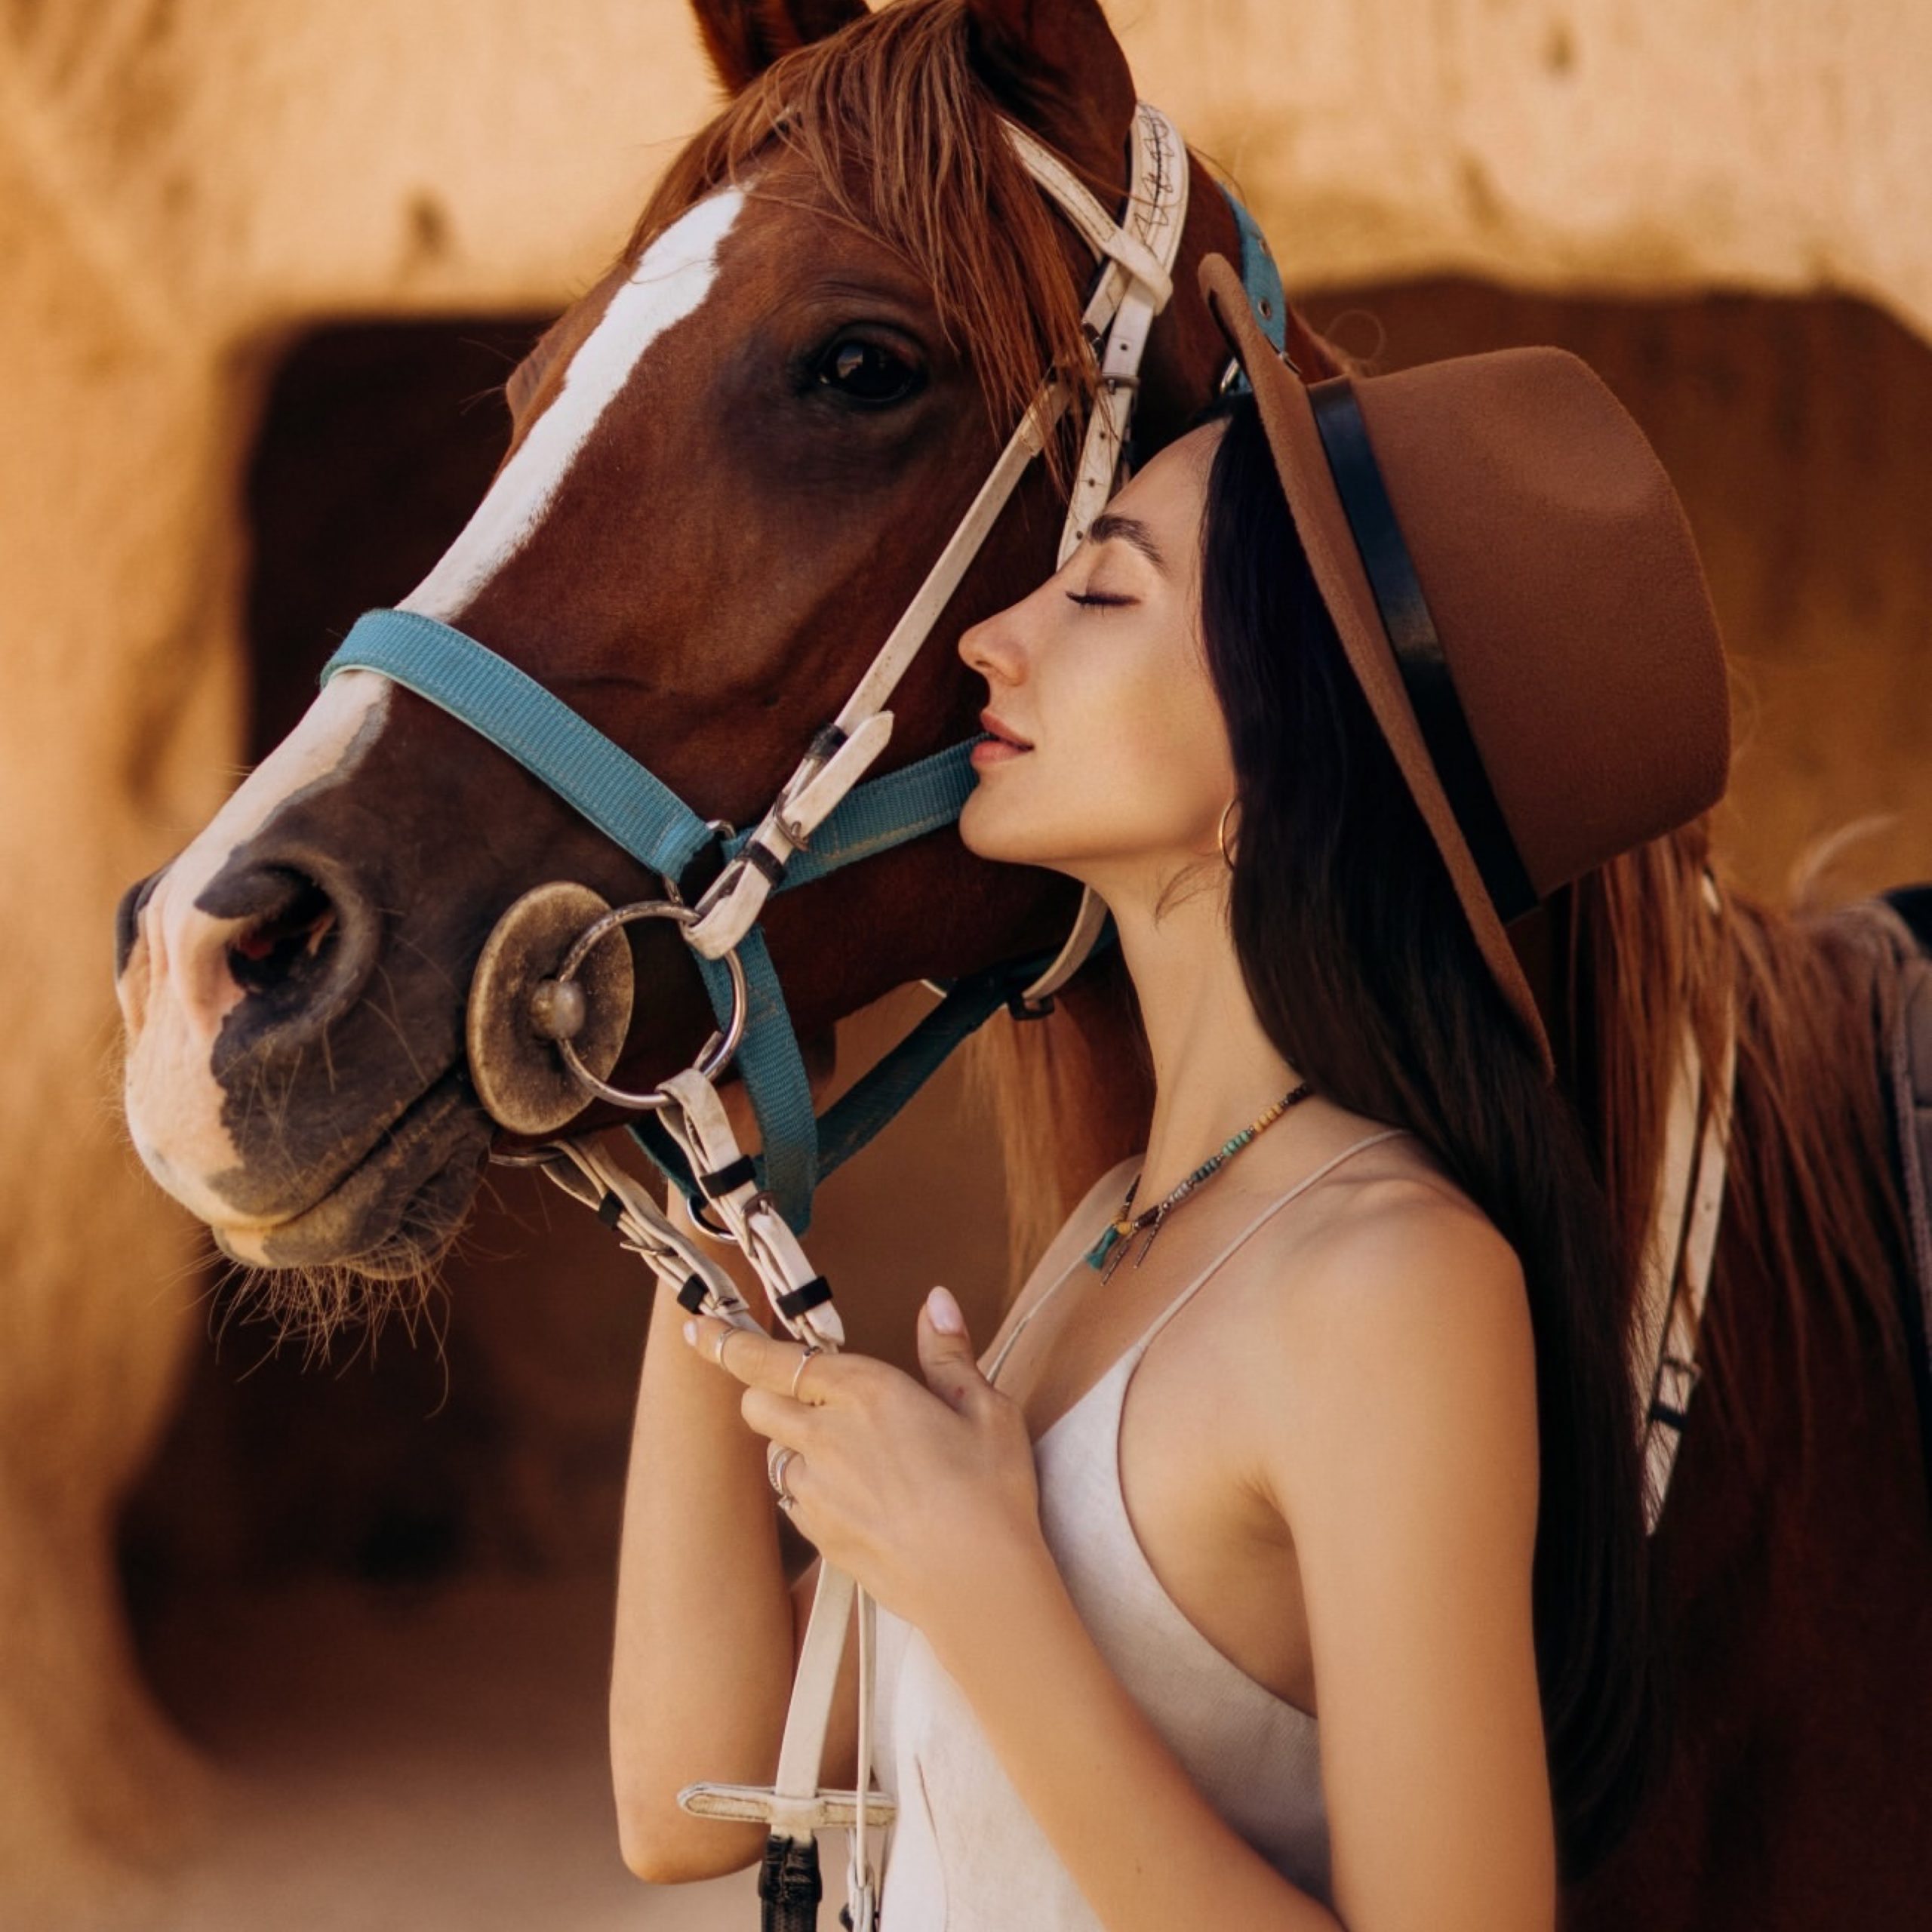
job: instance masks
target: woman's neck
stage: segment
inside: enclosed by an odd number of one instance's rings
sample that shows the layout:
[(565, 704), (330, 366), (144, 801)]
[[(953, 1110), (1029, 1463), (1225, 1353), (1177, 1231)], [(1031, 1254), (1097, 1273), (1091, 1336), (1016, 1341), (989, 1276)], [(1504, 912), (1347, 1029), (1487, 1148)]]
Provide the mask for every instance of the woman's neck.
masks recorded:
[(1295, 1084), (1299, 1077), (1269, 1041), (1254, 1011), (1226, 923), (1225, 884), (1214, 877), (1198, 890), (1184, 887), (1156, 919), (1156, 898), (1124, 891), (1113, 908), (1123, 952), (1135, 989), (1154, 1066), (1155, 1100), (1137, 1204), (1150, 1206)]

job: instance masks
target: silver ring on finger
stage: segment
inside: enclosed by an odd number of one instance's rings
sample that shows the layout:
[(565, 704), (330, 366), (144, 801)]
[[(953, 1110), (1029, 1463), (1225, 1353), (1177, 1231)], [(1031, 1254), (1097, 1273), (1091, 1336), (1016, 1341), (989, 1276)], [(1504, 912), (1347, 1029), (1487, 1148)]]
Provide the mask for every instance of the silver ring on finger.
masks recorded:
[(768, 1451), (768, 1473), (771, 1485), (782, 1506), (789, 1507), (795, 1500), (786, 1484), (785, 1477), (789, 1466), (798, 1454), (795, 1447), (774, 1444)]
[(814, 1358), (823, 1352), (822, 1347), (815, 1343), (805, 1345), (795, 1369), (789, 1389), (790, 1398), (795, 1401), (800, 1400), (799, 1390), (802, 1376)]

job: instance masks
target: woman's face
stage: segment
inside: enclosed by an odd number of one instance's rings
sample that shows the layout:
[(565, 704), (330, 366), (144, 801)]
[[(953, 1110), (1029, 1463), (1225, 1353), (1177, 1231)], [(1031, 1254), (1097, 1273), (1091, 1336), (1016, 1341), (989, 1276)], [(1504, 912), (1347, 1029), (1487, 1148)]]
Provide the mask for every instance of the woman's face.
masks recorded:
[(1027, 598), (968, 630), (958, 645), (964, 662), (987, 678), (990, 697), (981, 722), (1000, 742), (983, 743), (972, 755), (979, 781), (961, 816), (961, 836), (970, 850), (989, 858), (1053, 866), (1106, 891), (1137, 878), (1157, 894), (1178, 866), (1214, 854), (1217, 825), (1235, 786), (1226, 727), (1205, 662), (1200, 628), (1200, 547), (1209, 467), (1222, 428), (1212, 423), (1170, 445), (1120, 491), (1062, 569)]

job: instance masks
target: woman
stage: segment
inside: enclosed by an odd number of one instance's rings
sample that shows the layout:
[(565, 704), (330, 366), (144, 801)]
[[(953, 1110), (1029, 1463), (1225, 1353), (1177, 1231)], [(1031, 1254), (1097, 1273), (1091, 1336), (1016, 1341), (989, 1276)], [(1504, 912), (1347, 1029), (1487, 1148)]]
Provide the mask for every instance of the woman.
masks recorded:
[[(1574, 358), (1528, 349), (1306, 389), (1256, 331), (1232, 272), (1214, 261), (1203, 277), (1254, 390), (1149, 463), (1047, 585), (961, 640), (991, 696), (961, 835), (977, 852), (1063, 869), (1106, 899), (1141, 1007), (1158, 1094), (1146, 1153), (1097, 1183), (1034, 1269), (982, 1367), (951, 1296), (936, 1288), (918, 1316), (924, 1386), (875, 1361), (819, 1358), (660, 1306), (644, 1376), (620, 1591), (612, 1736), (626, 1857), (644, 1876), (691, 1877), (755, 1859), (762, 1834), (678, 1818), (672, 1798), (691, 1778), (768, 1777), (789, 1683), (794, 1621), (771, 1522), (765, 1443), (796, 1526), (881, 1604), (881, 1777), (899, 1804), (885, 1927), (1549, 1927), (1559, 1868), (1587, 1863), (1627, 1817), (1654, 1745), (1635, 1440), (1620, 1341), (1630, 1275), (1503, 921), (1598, 863), (1693, 817), (1721, 792), (1728, 748), (1721, 652), (1678, 503), (1641, 432)], [(718, 1668), (681, 1664), (701, 1617)], [(851, 1777), (850, 1723), (830, 1778)]]

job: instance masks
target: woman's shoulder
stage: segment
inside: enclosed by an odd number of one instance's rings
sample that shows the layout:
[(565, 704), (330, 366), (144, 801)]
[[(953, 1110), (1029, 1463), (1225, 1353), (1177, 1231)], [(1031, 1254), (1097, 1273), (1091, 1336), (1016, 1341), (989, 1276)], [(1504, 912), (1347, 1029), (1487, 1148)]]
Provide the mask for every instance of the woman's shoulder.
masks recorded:
[(1522, 1289), (1520, 1263), (1506, 1238), (1416, 1134), (1352, 1115), (1344, 1118), (1356, 1131), (1334, 1136), (1339, 1145), (1305, 1215), (1273, 1217), (1246, 1246), (1244, 1273), (1252, 1288), (1291, 1320), (1312, 1304), (1316, 1309), (1339, 1291), (1399, 1303), (1411, 1294), (1432, 1299), (1448, 1282), (1486, 1282), (1492, 1291)]
[(1321, 1432), (1332, 1445), (1338, 1415), (1397, 1417), (1404, 1403), (1440, 1414), (1475, 1399), (1506, 1401), (1513, 1411), (1534, 1404), (1534, 1343), (1524, 1278), (1515, 1251), (1476, 1204), (1447, 1177), (1420, 1141), (1407, 1136), (1382, 1143), (1337, 1169), (1322, 1186), (1318, 1212), (1269, 1223), (1245, 1250), (1229, 1312), (1238, 1314), (1242, 1331), (1238, 1358), (1257, 1399), (1272, 1413)]

